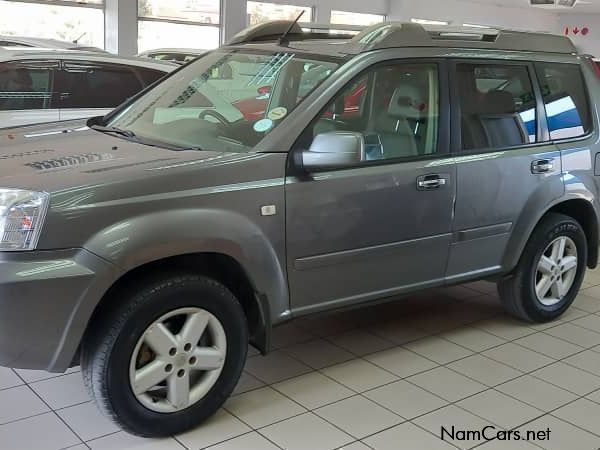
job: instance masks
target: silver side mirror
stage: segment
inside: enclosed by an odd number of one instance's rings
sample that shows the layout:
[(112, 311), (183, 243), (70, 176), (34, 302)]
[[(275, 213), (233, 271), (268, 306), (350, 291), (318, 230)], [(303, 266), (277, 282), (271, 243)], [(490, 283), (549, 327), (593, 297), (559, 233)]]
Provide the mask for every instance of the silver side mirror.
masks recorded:
[(309, 171), (313, 170), (322, 169), (336, 168), (355, 165), (365, 160), (365, 142), (364, 137), (361, 133), (336, 131), (317, 135), (314, 139), (311, 148), (302, 152), (302, 163), (304, 168)]

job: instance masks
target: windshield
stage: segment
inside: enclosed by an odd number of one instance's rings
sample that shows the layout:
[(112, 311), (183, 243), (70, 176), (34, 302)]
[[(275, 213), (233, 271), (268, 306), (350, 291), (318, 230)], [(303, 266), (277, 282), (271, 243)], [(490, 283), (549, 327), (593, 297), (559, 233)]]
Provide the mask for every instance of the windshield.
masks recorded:
[(208, 54), (179, 71), (120, 112), (106, 126), (132, 132), (138, 139), (183, 148), (194, 148), (219, 151), (249, 151), (262, 140), (264, 136), (281, 124), (295, 107), (340, 66), (337, 61), (325, 58), (321, 60), (296, 54), (292, 51), (273, 53), (232, 50), (218, 50)]

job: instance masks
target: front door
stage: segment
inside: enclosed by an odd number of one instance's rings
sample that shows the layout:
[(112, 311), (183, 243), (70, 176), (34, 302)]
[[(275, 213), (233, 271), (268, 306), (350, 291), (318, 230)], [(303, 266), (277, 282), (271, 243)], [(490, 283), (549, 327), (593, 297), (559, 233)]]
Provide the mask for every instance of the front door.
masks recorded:
[(435, 62), (395, 62), (376, 66), (362, 74), (345, 88), (302, 135), (293, 151), (299, 152), (310, 147), (315, 135), (340, 131), (361, 132), (366, 142), (364, 160), (356, 166), (307, 174), (301, 171), (291, 172), (286, 181), (287, 263), (293, 313), (299, 314), (361, 302), (441, 283), (444, 275), (451, 238), (452, 214), (456, 188), (454, 163), (447, 155), (448, 117), (442, 105), (447, 105), (446, 72), (443, 64)]

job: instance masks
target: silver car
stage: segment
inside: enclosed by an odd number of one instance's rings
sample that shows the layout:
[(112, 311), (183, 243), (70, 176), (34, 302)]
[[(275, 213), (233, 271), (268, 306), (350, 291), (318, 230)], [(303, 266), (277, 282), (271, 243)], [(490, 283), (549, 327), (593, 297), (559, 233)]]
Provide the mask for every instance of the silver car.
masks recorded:
[(6, 47), (0, 49), (0, 128), (104, 115), (129, 98), (178, 67), (174, 64), (139, 58), (125, 58), (103, 53), (48, 49)]
[(199, 425), (221, 407), (236, 386), (245, 363), (249, 343), (267, 354), (274, 326), (299, 317), (390, 300), (420, 290), (485, 279), (495, 281), (505, 310), (525, 322), (543, 323), (559, 319), (578, 295), (586, 270), (597, 266), (599, 241), (600, 135), (598, 75), (589, 59), (577, 55), (571, 42), (562, 36), (481, 29), (426, 28), (416, 24), (386, 23), (369, 27), (352, 39), (329, 33), (306, 33), (297, 25), (286, 21), (263, 24), (244, 31), (227, 45), (188, 64), (106, 116), (71, 123), (17, 128), (0, 133), (0, 365), (60, 372), (80, 363), (87, 388), (104, 414), (127, 431), (144, 436), (172, 435)]

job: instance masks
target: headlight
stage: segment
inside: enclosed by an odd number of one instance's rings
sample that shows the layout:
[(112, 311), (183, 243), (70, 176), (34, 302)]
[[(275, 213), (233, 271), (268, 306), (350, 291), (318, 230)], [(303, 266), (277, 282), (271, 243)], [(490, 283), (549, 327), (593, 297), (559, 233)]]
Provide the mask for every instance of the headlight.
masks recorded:
[(45, 193), (27, 191), (15, 189), (4, 189), (0, 188), (0, 251), (11, 251), (34, 250), (37, 244), (46, 213), (49, 199), (49, 195)]

